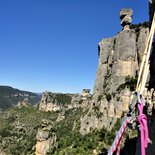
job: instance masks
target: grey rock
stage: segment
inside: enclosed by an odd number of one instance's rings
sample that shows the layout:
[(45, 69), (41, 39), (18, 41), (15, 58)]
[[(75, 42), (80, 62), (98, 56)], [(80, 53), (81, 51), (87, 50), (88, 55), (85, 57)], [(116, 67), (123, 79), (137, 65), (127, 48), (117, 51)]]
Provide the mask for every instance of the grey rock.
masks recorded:
[(137, 43), (137, 47), (138, 57), (139, 61), (138, 62), (140, 63), (142, 59), (143, 54), (146, 46), (146, 42), (149, 34), (149, 28), (145, 28), (141, 27), (139, 33)]
[(109, 130), (111, 130), (115, 123), (116, 123), (117, 119), (116, 117), (112, 117), (102, 116), (104, 115), (97, 116), (97, 114), (92, 112), (90, 113), (89, 113), (83, 117), (81, 117), (81, 122), (80, 133), (83, 135), (87, 134), (91, 132), (96, 129), (102, 129), (104, 127), (108, 129)]
[(0, 150), (0, 155), (8, 155), (6, 153)]
[(132, 60), (136, 60), (137, 56), (136, 49), (136, 33), (132, 30), (128, 30), (120, 32), (117, 36), (117, 38), (115, 42), (115, 48), (114, 57), (114, 61), (116, 61), (120, 59), (121, 60), (123, 60), (128, 61), (132, 59)]
[(37, 134), (36, 139), (39, 141), (47, 140), (49, 137), (49, 131), (47, 131), (39, 130)]
[(41, 128), (39, 128), (36, 136), (37, 141), (36, 146), (36, 150), (35, 154), (38, 155), (45, 155), (51, 151), (56, 147), (57, 147), (57, 139), (56, 135), (53, 130), (53, 122), (52, 122), (48, 120), (43, 119), (42, 122)]
[(89, 102), (91, 102), (91, 99), (92, 97), (90, 93), (87, 94), (87, 96), (83, 96), (83, 94), (79, 95), (81, 94), (67, 94), (57, 93), (47, 92), (47, 91), (42, 94), (41, 100), (39, 104), (39, 110), (42, 111), (58, 111), (65, 110), (63, 111), (70, 109), (82, 107), (89, 108), (90, 106)]
[(93, 98), (96, 103), (97, 101), (97, 99), (99, 95), (103, 94), (105, 85), (106, 85), (106, 77), (107, 79), (108, 75), (110, 75), (112, 62), (112, 59), (114, 51), (114, 44), (115, 38), (110, 38), (106, 39), (103, 39), (99, 44), (99, 50), (98, 55), (99, 53), (99, 59), (97, 72), (96, 77), (94, 88)]
[(62, 109), (62, 107), (58, 102), (57, 97), (56, 99), (56, 94), (55, 93), (47, 92), (47, 91), (43, 93), (41, 99), (39, 106), (39, 110), (42, 111), (58, 111)]
[(132, 20), (133, 10), (131, 9), (121, 9), (120, 14), (121, 24), (124, 28), (124, 30), (127, 29), (125, 30), (129, 30), (129, 26), (132, 22)]
[[(145, 47), (145, 43), (148, 36), (149, 30), (148, 28), (141, 27), (138, 33), (131, 29), (125, 29), (112, 38), (103, 39), (99, 44), (99, 49), (98, 53), (99, 59), (94, 88), (93, 97), (93, 101), (90, 108), (88, 113), (83, 117), (81, 117), (81, 126), (80, 131), (82, 134), (86, 134), (97, 128), (105, 127), (109, 130), (112, 129), (117, 119), (122, 117), (122, 115), (127, 113), (129, 109), (129, 105), (131, 93), (132, 93), (130, 89), (125, 86), (125, 84), (127, 77), (136, 78), (137, 73), (139, 69), (140, 62), (142, 58), (142, 54)], [(129, 9), (125, 10), (121, 10), (120, 14), (122, 21), (123, 26), (131, 24), (131, 19), (133, 12)], [(119, 90), (120, 87), (123, 87), (123, 89)], [(150, 109), (153, 107), (150, 105)]]
[(17, 105), (17, 107), (20, 107), (18, 108), (23, 107), (27, 107), (31, 105), (31, 104), (28, 98), (24, 98), (24, 100), (23, 101), (19, 101)]

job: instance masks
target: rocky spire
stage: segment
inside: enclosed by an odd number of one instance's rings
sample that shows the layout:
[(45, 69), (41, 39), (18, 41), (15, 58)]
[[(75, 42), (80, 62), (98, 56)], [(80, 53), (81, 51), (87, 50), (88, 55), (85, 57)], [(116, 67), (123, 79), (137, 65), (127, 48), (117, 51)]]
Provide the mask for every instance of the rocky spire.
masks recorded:
[(52, 122), (49, 120), (43, 119), (42, 122), (41, 128), (39, 128), (36, 136), (37, 141), (36, 146), (36, 150), (35, 155), (46, 155), (48, 153), (52, 152), (54, 148), (58, 147), (57, 146), (57, 144), (56, 139), (57, 139), (56, 135), (54, 131), (54, 127), (53, 122)]
[(132, 20), (133, 10), (131, 9), (121, 9), (120, 13), (121, 25), (123, 26), (123, 30), (128, 30), (131, 28), (129, 27), (132, 22)]

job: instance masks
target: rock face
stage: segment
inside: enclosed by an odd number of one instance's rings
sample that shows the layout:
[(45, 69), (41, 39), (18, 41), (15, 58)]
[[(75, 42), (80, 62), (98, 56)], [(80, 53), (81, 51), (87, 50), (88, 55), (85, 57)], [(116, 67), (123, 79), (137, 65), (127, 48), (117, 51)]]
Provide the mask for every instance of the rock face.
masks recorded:
[(52, 153), (53, 149), (56, 148), (57, 144), (56, 139), (56, 134), (52, 131), (53, 125), (50, 121), (46, 120), (42, 120), (42, 127), (39, 129), (36, 137), (37, 141), (36, 148), (36, 153), (34, 154), (39, 155), (46, 155), (48, 153)]
[[(98, 50), (99, 62), (96, 77), (94, 89), (93, 101), (91, 107), (89, 111), (85, 116), (81, 118), (81, 126), (80, 131), (83, 135), (88, 133), (97, 128), (100, 129), (104, 127), (110, 130), (114, 126), (116, 119), (122, 117), (125, 112), (128, 111), (128, 104), (130, 99), (131, 93), (134, 89), (136, 83), (137, 77), (145, 46), (146, 41), (149, 33), (149, 27), (144, 27), (142, 26), (135, 30), (130, 28), (129, 26), (132, 20), (132, 13), (133, 13), (131, 9), (124, 9), (120, 11), (121, 24), (124, 28), (119, 34), (111, 38), (103, 39), (99, 44), (99, 52)], [(155, 106), (155, 43), (153, 43), (153, 51), (151, 57), (149, 81), (145, 88), (144, 95), (146, 101), (147, 107), (148, 123), (150, 143), (146, 151), (148, 155), (155, 154)], [(155, 0), (150, 0), (150, 21), (152, 20), (155, 9)], [(140, 138), (138, 138), (136, 150), (136, 155), (140, 155)]]
[(19, 101), (17, 105), (17, 107), (27, 107), (31, 105), (31, 104), (28, 99), (29, 98), (24, 98), (24, 100), (23, 101)]
[(58, 104), (58, 100), (56, 98), (55, 94), (47, 92), (44, 92), (42, 95), (40, 104), (39, 105), (39, 110), (44, 111), (59, 111), (61, 109), (61, 105)]
[(130, 29), (129, 27), (132, 22), (132, 18), (133, 12), (131, 9), (122, 9), (120, 12), (121, 25), (124, 27), (124, 30), (127, 29), (125, 30)]
[(88, 133), (96, 128), (101, 128), (104, 126), (110, 130), (114, 125), (117, 119), (121, 117), (125, 113), (128, 111), (128, 104), (130, 100), (130, 96), (135, 87), (137, 76), (138, 70), (142, 56), (145, 47), (145, 43), (149, 33), (149, 28), (141, 26), (138, 30), (130, 29), (129, 25), (131, 24), (133, 11), (130, 9), (122, 9), (120, 13), (121, 23), (123, 27), (124, 27), (122, 31), (115, 36), (111, 38), (103, 39), (99, 44), (99, 48), (98, 55), (99, 59), (98, 66), (94, 88), (93, 98), (94, 102), (91, 105), (89, 112), (85, 116), (81, 118), (81, 124), (80, 133), (84, 134)]
[[(112, 38), (104, 39), (99, 43), (99, 63), (97, 71), (95, 84), (94, 89), (94, 94), (93, 98), (96, 105), (99, 100), (103, 95), (102, 99), (106, 100), (109, 106), (110, 102), (113, 106), (119, 108), (120, 110), (119, 116), (123, 115), (121, 111), (127, 111), (128, 109), (128, 103), (130, 94), (132, 90), (129, 85), (125, 90), (121, 89), (121, 85), (123, 88), (123, 84), (127, 84), (127, 79), (129, 83), (131, 79), (136, 79), (139, 65), (139, 60), (142, 56), (143, 51), (145, 47), (145, 42), (148, 36), (149, 30), (150, 29), (146, 28), (141, 27), (139, 30), (139, 35), (133, 30), (132, 29), (126, 30), (121, 31), (118, 35)], [(132, 11), (128, 9), (127, 12), (129, 12), (131, 18)], [(121, 12), (122, 15), (124, 11), (125, 12), (124, 8)], [(119, 109), (114, 109), (115, 113), (117, 110)], [(110, 116), (115, 116), (115, 114), (114, 114)]]
[(84, 108), (88, 108), (90, 104), (89, 103), (90, 99), (91, 101), (91, 96), (87, 94), (86, 95), (88, 96), (83, 96), (79, 94), (64, 94), (48, 92), (44, 92), (42, 95), (41, 100), (39, 106), (39, 110), (42, 111), (55, 111), (66, 110), (74, 108), (80, 108), (80, 107)]
[(4, 151), (3, 153), (0, 149), (0, 155), (7, 155)]

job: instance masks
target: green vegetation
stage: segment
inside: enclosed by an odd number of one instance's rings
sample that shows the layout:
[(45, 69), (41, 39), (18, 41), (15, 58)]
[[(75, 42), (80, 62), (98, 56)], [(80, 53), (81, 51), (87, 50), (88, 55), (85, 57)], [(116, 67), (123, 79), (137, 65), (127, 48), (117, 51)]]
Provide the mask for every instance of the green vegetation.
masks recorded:
[(58, 103), (61, 103), (63, 105), (67, 104), (71, 104), (71, 101), (72, 97), (66, 94), (56, 94), (56, 101), (57, 99)]
[(3, 96), (9, 96), (17, 94), (24, 94), (24, 93), (29, 95), (32, 96), (37, 96), (37, 94), (31, 92), (19, 90), (8, 86), (0, 86), (0, 95)]
[(27, 154), (30, 155), (34, 155), (35, 149), (36, 140), (36, 136), (38, 129), (42, 123), (42, 119), (47, 119), (54, 122), (54, 132), (56, 132), (58, 145), (56, 149), (48, 153), (48, 155), (80, 155), (93, 154), (94, 149), (99, 155), (106, 155), (108, 150), (112, 143), (115, 137), (116, 132), (120, 127), (120, 122), (119, 118), (114, 127), (114, 128), (111, 132), (104, 129), (92, 131), (92, 132), (88, 134), (83, 136), (79, 133), (80, 125), (80, 118), (85, 115), (88, 111), (81, 108), (70, 109), (65, 112), (65, 118), (59, 122), (55, 122), (60, 112), (42, 112), (37, 110), (32, 107), (22, 108), (16, 108), (2, 112), (1, 111), (0, 124), (1, 124), (0, 131), (0, 142), (4, 144), (0, 146), (0, 151), (1, 149), (9, 154), (14, 155), (23, 155)]
[(105, 76), (105, 79), (108, 80), (111, 76), (111, 70), (109, 69), (107, 69), (107, 76)]
[(42, 119), (47, 119), (52, 121), (55, 122), (55, 130), (57, 137), (59, 143), (57, 151), (58, 152), (54, 154), (58, 154), (68, 146), (72, 145), (73, 141), (76, 140), (76, 136), (80, 135), (79, 131), (80, 127), (80, 118), (81, 116), (86, 114), (87, 111), (83, 111), (83, 109), (82, 108), (69, 110), (65, 112), (65, 118), (64, 120), (57, 123), (56, 120), (58, 116), (59, 112), (41, 112), (37, 110), (32, 107), (23, 107), (21, 108), (13, 108), (15, 109), (5, 111), (1, 113), (0, 122), (1, 125), (0, 130), (0, 142), (2, 142), (5, 138), (6, 142), (3, 146), (0, 146), (0, 148), (9, 154), (14, 155), (23, 155), (28, 154), (30, 155), (35, 153), (34, 147), (36, 143), (36, 137), (37, 131), (41, 124)]
[(107, 101), (110, 102), (112, 98), (111, 94), (105, 94), (106, 96)]
[(103, 96), (104, 95), (99, 95), (97, 100), (99, 101), (97, 102), (101, 101), (101, 100)]
[(129, 91), (134, 91), (136, 86), (137, 80), (137, 78), (132, 78), (134, 77), (127, 76), (125, 80), (125, 83), (121, 84), (117, 89), (118, 92), (120, 92), (126, 88), (129, 88), (131, 90)]
[(142, 27), (146, 28), (149, 27), (149, 22), (145, 21), (146, 22), (135, 24), (131, 24), (130, 28), (135, 30), (136, 31), (140, 31), (138, 30)]
[[(60, 142), (58, 146), (58, 148), (55, 152), (54, 155), (72, 154), (77, 155), (93, 154), (93, 150), (95, 150), (99, 153), (101, 154), (104, 153), (104, 155), (108, 154), (107, 153), (107, 149), (112, 143), (115, 137), (116, 128), (110, 132), (103, 128), (104, 129), (93, 131), (93, 132), (83, 136), (78, 132), (70, 133), (66, 133), (64, 137), (63, 135), (60, 139)], [(117, 128), (117, 123), (116, 126)]]
[(26, 107), (28, 108), (23, 107), (21, 108), (15, 108), (11, 110), (6, 110), (8, 111), (1, 112), (0, 123), (1, 124), (0, 129), (0, 142), (1, 144), (3, 140), (3, 145), (0, 145), (0, 151), (1, 149), (5, 152), (12, 155), (24, 155), (26, 154), (33, 155), (35, 151), (34, 148), (34, 147), (36, 143), (36, 137), (37, 131), (41, 124), (42, 119), (50, 119), (51, 121), (55, 121), (58, 115), (58, 113), (41, 112), (37, 110), (32, 107)]
[(11, 102), (7, 99), (1, 96), (0, 97), (0, 109), (6, 109), (11, 107), (12, 106)]

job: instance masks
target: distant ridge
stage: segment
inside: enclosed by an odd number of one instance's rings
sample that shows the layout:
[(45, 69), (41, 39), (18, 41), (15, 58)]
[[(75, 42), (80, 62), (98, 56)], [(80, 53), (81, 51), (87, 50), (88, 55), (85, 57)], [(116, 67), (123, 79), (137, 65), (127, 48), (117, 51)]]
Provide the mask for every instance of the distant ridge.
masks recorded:
[(39, 94), (27, 91), (17, 89), (10, 86), (0, 86), (0, 109), (3, 109), (1, 110), (16, 106), (17, 105), (20, 100), (21, 102), (24, 98), (28, 98), (30, 102), (32, 105), (39, 102), (41, 97)]

